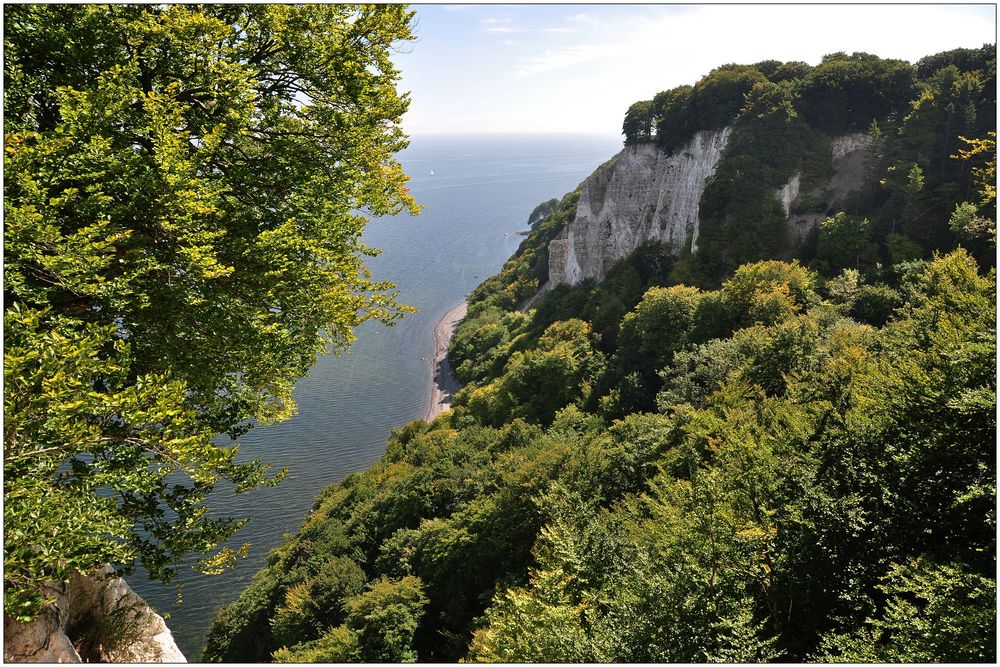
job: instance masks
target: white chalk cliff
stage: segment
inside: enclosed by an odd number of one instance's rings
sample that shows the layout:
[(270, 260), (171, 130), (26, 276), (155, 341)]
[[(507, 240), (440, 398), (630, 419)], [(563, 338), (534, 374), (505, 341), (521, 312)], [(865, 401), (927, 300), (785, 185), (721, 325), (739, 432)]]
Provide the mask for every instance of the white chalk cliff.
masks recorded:
[(176, 645), (162, 617), (154, 612), (122, 579), (112, 576), (109, 565), (88, 576), (75, 574), (69, 584), (50, 587), (49, 594), (53, 601), (35, 621), (25, 624), (4, 615), (4, 662), (31, 663), (127, 662), (158, 663), (185, 663), (186, 659)]
[(626, 147), (608, 168), (599, 170), (585, 181), (574, 220), (549, 244), (549, 284), (574, 284), (586, 278), (601, 279), (614, 264), (649, 240), (667, 244), (678, 254), (690, 237), (693, 249), (697, 248), (699, 203), (707, 181), (714, 172), (728, 141), (731, 127), (718, 130), (697, 132), (689, 142), (667, 156), (653, 143), (644, 143)]
[[(613, 160), (590, 176), (583, 184), (575, 217), (549, 244), (549, 276), (536, 298), (561, 282), (572, 285), (588, 278), (601, 280), (616, 262), (626, 257), (644, 243), (652, 241), (666, 244), (678, 255), (690, 238), (692, 251), (697, 251), (700, 200), (725, 150), (732, 129), (727, 127), (719, 130), (698, 132), (687, 143), (668, 155), (650, 142), (625, 147)], [(800, 193), (802, 175), (795, 173), (786, 185), (775, 192), (775, 197), (783, 205), (793, 236), (801, 238), (826, 215), (822, 213), (797, 214), (794, 210), (802, 194), (818, 197), (832, 207), (862, 186), (866, 162), (870, 153), (870, 138), (863, 133), (832, 138), (833, 175), (828, 181), (806, 193)], [(524, 307), (534, 302), (534, 297)]]

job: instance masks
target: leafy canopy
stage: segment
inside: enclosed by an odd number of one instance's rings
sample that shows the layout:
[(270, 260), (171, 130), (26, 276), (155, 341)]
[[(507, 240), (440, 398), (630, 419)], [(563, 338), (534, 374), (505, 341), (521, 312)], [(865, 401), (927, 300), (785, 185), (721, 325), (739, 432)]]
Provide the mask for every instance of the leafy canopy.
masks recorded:
[[(986, 187), (995, 168), (995, 60), (990, 49), (939, 54), (913, 66), (864, 54), (831, 54), (818, 65), (770, 62), (720, 68), (698, 83), (654, 96), (650, 129), (665, 150), (699, 130), (733, 124), (727, 151), (701, 201), (698, 250), (673, 258), (667, 248), (643, 247), (617, 264), (602, 281), (546, 287), (549, 243), (573, 220), (580, 188), (549, 209), (501, 271), (476, 289), (449, 351), (464, 386), (450, 410), (428, 424), (419, 419), (392, 433), (380, 461), (324, 491), (301, 530), (272, 553), (268, 568), (215, 620), (204, 659), (219, 661), (332, 661), (385, 658), (433, 661), (744, 662), (821, 660), (922, 662), (995, 660), (996, 424), (995, 248), (985, 236), (995, 225), (995, 192)], [(830, 135), (870, 128), (870, 162), (857, 166), (867, 185), (846, 199), (822, 189), (835, 176)], [(786, 211), (774, 193), (799, 171), (803, 200)], [(818, 223), (806, 239), (793, 239), (787, 222), (797, 209)], [(635, 141), (647, 141), (645, 102), (631, 107)]]
[[(307, 5), (21, 5), (5, 11), (5, 354), (4, 493), (6, 610), (26, 619), (40, 608), (42, 585), (110, 561), (128, 570), (138, 558), (153, 577), (168, 580), (183, 553), (208, 553), (243, 522), (208, 518), (202, 502), (216, 483), (228, 479), (238, 493), (265, 481), (266, 465), (236, 463), (237, 449), (213, 445), (209, 439), (220, 432), (238, 438), (251, 422), (276, 422), (294, 413), (291, 389), (321, 351), (344, 349), (353, 339), (353, 327), (372, 316), (389, 324), (403, 313), (390, 284), (372, 280), (362, 259), (376, 252), (360, 242), (366, 216), (417, 210), (393, 154), (407, 145), (398, 123), (409, 99), (396, 91), (397, 71), (389, 58), (395, 42), (410, 39), (411, 12), (400, 6)], [(204, 563), (215, 571), (236, 554), (224, 550)]]

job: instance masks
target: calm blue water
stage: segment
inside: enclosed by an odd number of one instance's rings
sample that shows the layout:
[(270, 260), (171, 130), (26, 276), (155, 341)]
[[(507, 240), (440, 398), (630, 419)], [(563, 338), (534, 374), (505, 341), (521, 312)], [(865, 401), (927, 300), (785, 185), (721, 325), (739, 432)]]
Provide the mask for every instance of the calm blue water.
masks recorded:
[(375, 278), (393, 280), (400, 290), (399, 301), (419, 309), (391, 328), (371, 321), (358, 328), (356, 344), (342, 356), (322, 355), (308, 376), (298, 382), (294, 394), (300, 413), (281, 425), (255, 429), (241, 439), (241, 459), (258, 458), (289, 469), (288, 476), (280, 485), (239, 496), (217, 493), (211, 504), (222, 513), (252, 518), (232, 544), (250, 541), (252, 554), (233, 571), (214, 577), (182, 572), (183, 603), (175, 606), (176, 590), (146, 580), (139, 574), (129, 582), (159, 613), (170, 613), (168, 623), (180, 648), (190, 660), (199, 660), (207, 631), (218, 609), (235, 599), (285, 533), (296, 532), (320, 489), (370, 465), (383, 453), (388, 430), (424, 415), (428, 405), (434, 324), (485, 278), (495, 273), (520, 244), (528, 215), (538, 203), (567, 193), (621, 148), (618, 137), (568, 136), (486, 136), (414, 137), (409, 148), (399, 156), (410, 178), (410, 189), (423, 208), (421, 215), (372, 220), (364, 235), (365, 244), (384, 250), (369, 262)]

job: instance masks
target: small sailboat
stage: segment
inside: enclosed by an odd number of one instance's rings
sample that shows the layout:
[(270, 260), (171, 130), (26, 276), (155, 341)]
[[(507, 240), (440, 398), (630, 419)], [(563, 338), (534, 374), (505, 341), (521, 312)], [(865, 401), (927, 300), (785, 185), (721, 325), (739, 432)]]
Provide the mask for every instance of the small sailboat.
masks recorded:
[(433, 169), (431, 169), (430, 172), (430, 176), (434, 176), (435, 174)]

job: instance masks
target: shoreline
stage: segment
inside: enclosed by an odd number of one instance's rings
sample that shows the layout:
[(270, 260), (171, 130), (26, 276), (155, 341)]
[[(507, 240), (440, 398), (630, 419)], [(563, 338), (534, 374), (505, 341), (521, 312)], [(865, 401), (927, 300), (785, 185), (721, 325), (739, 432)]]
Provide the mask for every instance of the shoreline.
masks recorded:
[(454, 375), (447, 357), (447, 350), (457, 325), (466, 315), (468, 307), (468, 302), (464, 298), (460, 303), (449, 310), (436, 324), (434, 328), (435, 349), (432, 364), (432, 377), (430, 387), (429, 404), (424, 420), (429, 422), (446, 410), (450, 409), (452, 397), (461, 387)]

